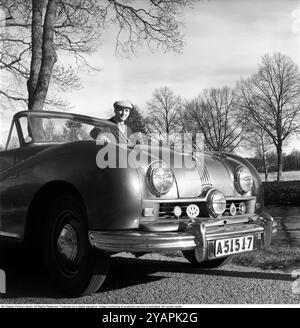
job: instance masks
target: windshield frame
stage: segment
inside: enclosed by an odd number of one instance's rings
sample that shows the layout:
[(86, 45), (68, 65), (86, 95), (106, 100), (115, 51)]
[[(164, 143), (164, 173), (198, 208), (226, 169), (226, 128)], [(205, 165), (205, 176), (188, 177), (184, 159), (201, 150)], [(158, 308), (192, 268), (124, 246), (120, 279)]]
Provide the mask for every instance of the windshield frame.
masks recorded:
[[(84, 115), (71, 113), (48, 111), (22, 111), (15, 114), (11, 125), (11, 130), (14, 122), (15, 122), (17, 127), (20, 144), (21, 147), (26, 146), (32, 144), (52, 144), (50, 143), (61, 144), (71, 142), (70, 140), (62, 141), (40, 140), (36, 140), (32, 125), (32, 118), (61, 119), (72, 120), (72, 121), (90, 125), (92, 129), (92, 127), (108, 127), (114, 136), (116, 140), (117, 144), (126, 144), (130, 146), (131, 144), (130, 140), (119, 130), (116, 124), (105, 119), (101, 119)], [(26, 117), (28, 122), (28, 133), (31, 138), (30, 142), (25, 142), (23, 132), (20, 121), (21, 117)], [(6, 145), (8, 144), (11, 131), (10, 132)], [(96, 143), (96, 140), (92, 139), (84, 139), (87, 140), (94, 140)]]

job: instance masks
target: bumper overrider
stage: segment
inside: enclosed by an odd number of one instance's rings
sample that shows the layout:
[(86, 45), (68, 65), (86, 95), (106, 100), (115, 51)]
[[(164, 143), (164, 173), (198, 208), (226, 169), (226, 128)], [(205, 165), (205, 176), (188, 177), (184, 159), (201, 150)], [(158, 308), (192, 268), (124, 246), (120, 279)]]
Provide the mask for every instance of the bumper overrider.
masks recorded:
[[(195, 253), (199, 261), (215, 258), (215, 242), (217, 241), (243, 237), (244, 236), (253, 236), (253, 249), (260, 249), (269, 247), (273, 236), (277, 233), (277, 224), (269, 214), (264, 212), (259, 215), (255, 214), (250, 215), (246, 215), (239, 219), (233, 218), (222, 218), (222, 220), (211, 220), (195, 219), (186, 224), (184, 231), (168, 232), (154, 232), (134, 230), (126, 231), (89, 231), (89, 239), (92, 246), (98, 249), (113, 252), (131, 252), (135, 253), (142, 252), (148, 252), (168, 250), (191, 250), (195, 249)], [(244, 250), (239, 250), (240, 254)]]

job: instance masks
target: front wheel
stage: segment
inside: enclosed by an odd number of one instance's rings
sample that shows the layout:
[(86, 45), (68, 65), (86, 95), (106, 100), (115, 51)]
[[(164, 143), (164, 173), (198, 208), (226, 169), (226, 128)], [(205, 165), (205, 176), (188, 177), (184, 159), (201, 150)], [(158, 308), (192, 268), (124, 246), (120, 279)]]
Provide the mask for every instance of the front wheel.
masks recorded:
[(187, 251), (182, 251), (182, 252), (184, 256), (193, 266), (201, 268), (205, 268), (209, 269), (216, 268), (220, 267), (224, 265), (229, 261), (231, 257), (230, 256), (208, 260), (200, 262), (196, 259), (195, 253), (194, 250), (185, 250)]
[(44, 260), (46, 268), (57, 287), (69, 296), (79, 296), (91, 294), (98, 290), (105, 280), (109, 264), (109, 257), (105, 252), (97, 251), (91, 247), (88, 238), (88, 226), (85, 211), (81, 203), (76, 197), (69, 195), (65, 195), (53, 200), (47, 211), (46, 223), (44, 227), (43, 236), (44, 250)]

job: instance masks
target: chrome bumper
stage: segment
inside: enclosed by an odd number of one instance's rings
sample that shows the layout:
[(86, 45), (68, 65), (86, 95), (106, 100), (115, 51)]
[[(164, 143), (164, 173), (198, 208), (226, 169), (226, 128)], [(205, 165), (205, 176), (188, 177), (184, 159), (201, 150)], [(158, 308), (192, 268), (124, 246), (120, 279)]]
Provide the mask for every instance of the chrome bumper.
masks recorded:
[(195, 220), (187, 225), (185, 231), (169, 232), (128, 231), (89, 231), (89, 239), (92, 246), (98, 249), (114, 252), (148, 252), (168, 250), (189, 250), (196, 249), (199, 260), (214, 258), (214, 241), (220, 239), (239, 237), (247, 235), (254, 235), (254, 249), (266, 248), (271, 244), (272, 236), (276, 234), (277, 230), (277, 224), (269, 214), (263, 212), (263, 216), (254, 215), (247, 217), (247, 222), (232, 223), (235, 219), (231, 219), (228, 224), (218, 225), (210, 223), (206, 223), (201, 220)]

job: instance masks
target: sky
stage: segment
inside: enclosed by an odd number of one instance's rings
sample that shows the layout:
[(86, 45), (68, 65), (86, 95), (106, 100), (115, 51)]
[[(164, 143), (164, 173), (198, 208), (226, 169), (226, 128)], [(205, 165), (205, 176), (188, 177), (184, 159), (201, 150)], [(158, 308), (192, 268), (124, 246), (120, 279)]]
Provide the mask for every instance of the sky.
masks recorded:
[[(239, 78), (245, 78), (256, 71), (262, 56), (267, 53), (280, 52), (291, 57), (300, 68), (300, 0), (205, 0), (197, 1), (193, 8), (187, 8), (182, 17), (184, 24), (183, 32), (185, 45), (181, 54), (151, 52), (147, 49), (138, 49), (137, 54), (129, 59), (115, 57), (115, 31), (111, 28), (102, 37), (102, 45), (95, 54), (87, 59), (91, 65), (98, 67), (101, 71), (90, 74), (81, 72), (82, 88), (65, 95), (72, 107), (72, 112), (106, 118), (111, 113), (113, 101), (120, 99), (129, 99), (146, 114), (146, 104), (150, 99), (155, 88), (167, 86), (184, 99), (190, 99), (197, 96), (204, 88), (229, 86), (234, 87)], [(300, 149), (300, 138), (294, 138), (285, 145), (287, 153), (293, 148)], [(68, 59), (63, 57), (62, 61), (67, 63)], [(2, 117), (2, 122), (6, 121), (7, 117)]]

